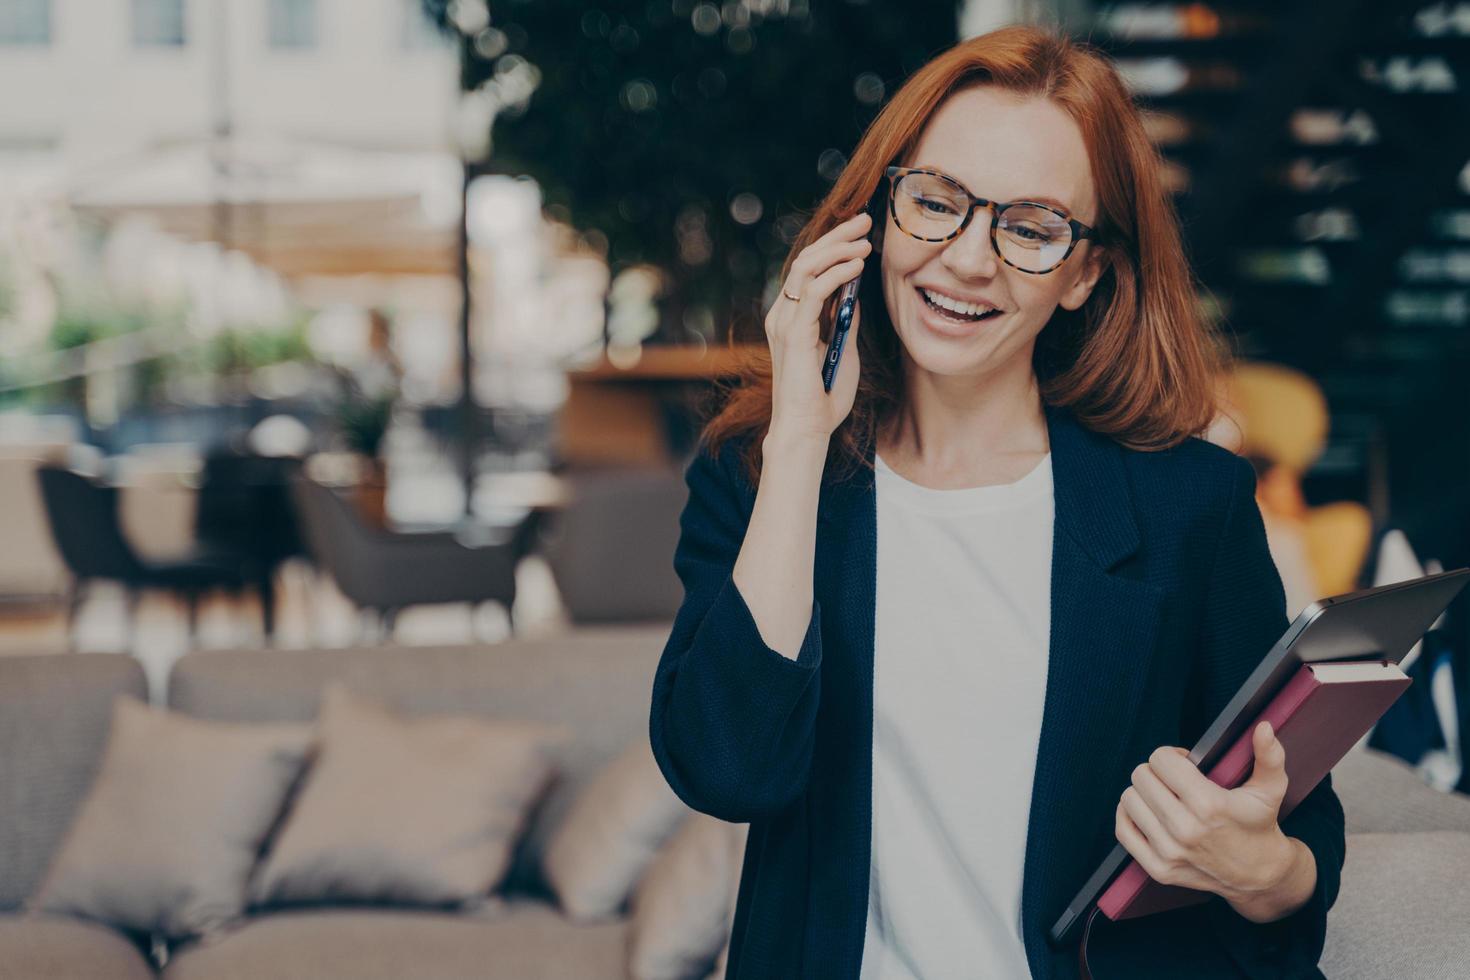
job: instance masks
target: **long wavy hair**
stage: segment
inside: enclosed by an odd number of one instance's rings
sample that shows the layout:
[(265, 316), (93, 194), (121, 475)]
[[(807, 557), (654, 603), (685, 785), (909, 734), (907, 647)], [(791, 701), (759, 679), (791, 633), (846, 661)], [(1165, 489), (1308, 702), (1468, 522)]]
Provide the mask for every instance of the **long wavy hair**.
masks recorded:
[[(1125, 84), (1105, 53), (1048, 28), (1017, 25), (970, 38), (941, 53), (911, 76), (864, 133), (845, 169), (796, 238), (782, 268), (782, 282), (802, 249), (865, 206), (874, 207), (873, 256), (880, 256), (886, 219), (885, 167), (908, 161), (927, 123), (946, 98), (958, 90), (978, 85), (994, 86), (1023, 97), (1046, 97), (1065, 111), (1080, 127), (1099, 201), (1098, 228), (1105, 269), (1086, 303), (1074, 312), (1059, 307), (1037, 338), (1033, 362), (1044, 403), (1069, 408), (1080, 423), (1133, 449), (1152, 451), (1171, 447), (1206, 429), (1216, 414), (1218, 380), (1233, 354), (1197, 306), (1195, 282), (1183, 250), (1177, 215), (1162, 177), (1162, 162)], [(905, 398), (900, 342), (889, 317), (878, 275), (866, 275), (860, 289), (863, 322), (856, 338), (862, 366), (852, 410), (829, 443), (828, 473), (867, 465), (866, 449)], [(758, 482), (762, 439), (768, 430), (772, 408), (772, 367), (769, 349), (760, 345), (738, 360), (734, 378), (715, 387), (716, 410), (701, 431), (701, 442), (714, 452), (729, 438), (750, 436), (740, 454), (752, 486)], [(831, 336), (836, 296), (821, 310), (820, 331), (824, 342)]]

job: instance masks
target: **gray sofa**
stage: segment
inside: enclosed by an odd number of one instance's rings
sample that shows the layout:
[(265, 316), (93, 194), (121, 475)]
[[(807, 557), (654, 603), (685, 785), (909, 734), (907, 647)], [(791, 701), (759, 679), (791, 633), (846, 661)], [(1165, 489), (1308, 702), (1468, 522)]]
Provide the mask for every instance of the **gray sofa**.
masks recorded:
[[(314, 716), (320, 690), (330, 679), (343, 678), (356, 690), (408, 713), (468, 713), (570, 724), (578, 734), (560, 759), (560, 776), (534, 811), (506, 885), (507, 910), (486, 918), (394, 909), (329, 909), (261, 915), (217, 943), (180, 946), (160, 973), (166, 980), (291, 980), (432, 978), (436, 980), (592, 980), (624, 976), (626, 920), (580, 926), (561, 916), (538, 873), (540, 851), (581, 787), (634, 738), (646, 736), (652, 673), (670, 628), (667, 622), (581, 629), (554, 639), (518, 638), (501, 644), (443, 648), (386, 646), (339, 650), (260, 650), (197, 652), (181, 657), (168, 678), (169, 707), (203, 718), (223, 720), (309, 720)], [(108, 928), (55, 918), (27, 919), (20, 915), (92, 780), (105, 741), (112, 697), (121, 691), (144, 697), (144, 676), (135, 660), (115, 653), (0, 657), (0, 980), (102, 980), (155, 977), (145, 950)]]
[[(670, 627), (664, 623), (577, 630), (555, 638), (521, 638), (490, 646), (443, 648), (380, 647), (349, 650), (200, 652), (182, 657), (169, 678), (169, 705), (199, 717), (226, 720), (307, 720), (313, 716), (322, 685), (335, 677), (406, 712), (468, 712), (571, 724), (580, 733), (562, 760), (564, 774), (535, 812), (505, 890), (511, 904), (503, 916), (485, 919), (409, 910), (330, 909), (263, 914), (215, 944), (180, 947), (160, 973), (167, 980), (290, 978), (490, 978), (614, 978), (623, 976), (626, 921), (577, 926), (559, 914), (537, 872), (539, 851), (581, 786), (631, 739), (645, 735), (652, 672)], [(144, 693), (143, 673), (134, 661), (119, 654), (0, 657), (0, 980), (147, 978), (157, 976), (144, 951), (111, 929), (63, 919), (24, 919), (17, 912), (38, 881), (92, 778), (105, 737), (111, 699), (118, 692)], [(1349, 836), (1341, 895), (1331, 914), (1322, 970), (1330, 978), (1460, 978), (1470, 954), (1470, 800), (1439, 793), (1394, 758), (1360, 747), (1334, 769), (1334, 783), (1346, 808)]]

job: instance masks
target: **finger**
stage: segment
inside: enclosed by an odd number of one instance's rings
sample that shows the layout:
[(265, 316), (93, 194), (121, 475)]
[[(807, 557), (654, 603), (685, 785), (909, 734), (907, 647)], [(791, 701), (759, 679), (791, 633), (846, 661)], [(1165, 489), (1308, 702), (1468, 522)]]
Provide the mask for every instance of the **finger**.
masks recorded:
[(1152, 850), (1162, 858), (1167, 858), (1178, 855), (1181, 849), (1178, 843), (1159, 820), (1157, 816), (1134, 787), (1129, 787), (1122, 795), (1120, 804), (1137, 829), (1147, 841)]
[[(867, 241), (870, 227), (865, 215), (859, 215), (865, 220), (859, 221), (857, 217), (836, 225), (825, 234), (803, 248), (794, 260), (790, 271), (791, 277), (802, 283), (814, 277), (838, 259), (854, 253), (841, 251)], [(798, 290), (792, 289), (794, 295)]]
[(1161, 860), (1149, 844), (1146, 838), (1120, 803), (1116, 812), (1115, 827), (1115, 836), (1131, 856), (1153, 880), (1165, 884), (1170, 883), (1165, 879), (1169, 876)]
[(815, 246), (850, 240), (859, 235), (865, 234), (871, 225), (871, 217), (864, 211), (860, 211), (853, 216), (838, 223), (811, 243), (808, 248)]
[(863, 269), (863, 258), (853, 258), (833, 266), (811, 281), (801, 295), (801, 301), (797, 306), (794, 316), (800, 322), (810, 322), (815, 324), (818, 319), (821, 308), (841, 285), (857, 277)]
[[(821, 342), (819, 321), (821, 308), (840, 283), (855, 276), (861, 268), (860, 259), (851, 259), (846, 263), (835, 264), (822, 275), (808, 281), (803, 289), (790, 291), (800, 299), (792, 302), (790, 296), (785, 296), (783, 301), (773, 306), (766, 324), (767, 338), (773, 343), (785, 343), (792, 339), (804, 345), (814, 345)], [(853, 267), (852, 262), (860, 263)]]
[(1262, 765), (1275, 770), (1285, 770), (1286, 752), (1284, 746), (1276, 735), (1273, 728), (1269, 722), (1263, 721), (1258, 725), (1254, 736), (1255, 742), (1255, 756), (1258, 765)]
[(1115, 826), (1115, 836), (1150, 878), (1162, 884), (1176, 885), (1220, 894), (1220, 882), (1216, 878), (1192, 864), (1185, 862), (1170, 862), (1164, 859), (1146, 838), (1120, 802), (1116, 811)]
[(783, 288), (784, 298), (790, 302), (790, 295), (804, 299), (811, 282), (834, 265), (848, 259), (866, 256), (871, 250), (871, 243), (864, 239), (840, 243), (814, 250), (811, 246), (794, 262)]
[(1262, 792), (1268, 797), (1276, 795), (1284, 796), (1289, 780), (1285, 770), (1286, 750), (1272, 730), (1268, 722), (1260, 722), (1253, 733), (1253, 746), (1255, 758), (1251, 776), (1241, 788), (1249, 788)]
[(1161, 747), (1150, 756), (1149, 766), (1162, 783), (1195, 815), (1201, 816), (1224, 804), (1227, 791), (1204, 775), (1194, 763), (1171, 747)]
[(1149, 762), (1135, 768), (1132, 778), (1132, 785), (1176, 841), (1192, 840), (1200, 829), (1200, 822), (1181, 799), (1160, 778)]

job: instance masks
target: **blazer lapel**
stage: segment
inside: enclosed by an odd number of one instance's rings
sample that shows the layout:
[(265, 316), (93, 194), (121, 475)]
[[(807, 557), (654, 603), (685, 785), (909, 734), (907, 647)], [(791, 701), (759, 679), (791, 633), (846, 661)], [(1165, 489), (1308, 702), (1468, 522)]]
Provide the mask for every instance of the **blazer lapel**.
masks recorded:
[(874, 644), (876, 608), (876, 501), (872, 446), (866, 447), (867, 466), (841, 480), (825, 482), (819, 497), (814, 592), (822, 611), (823, 663), (814, 755), (828, 769), (821, 782), (822, 791), (808, 794), (808, 826), (829, 834), (845, 828), (853, 840), (851, 857), (840, 868), (814, 869), (813, 874), (836, 874), (841, 884), (826, 891), (837, 903), (807, 917), (804, 949), (830, 951), (830, 963), (805, 964), (804, 975), (830, 977), (859, 976), (868, 907), (871, 835)]
[(1113, 571), (1138, 549), (1140, 540), (1120, 445), (1085, 428), (1065, 409), (1048, 407), (1055, 499), (1050, 648), (1042, 724), (1030, 808), (1022, 901), (1023, 936), (1034, 977), (1051, 976), (1048, 930), (1092, 871), (1100, 830), (1111, 832), (1119, 789), (1116, 772), (1140, 700), (1162, 612), (1163, 590)]

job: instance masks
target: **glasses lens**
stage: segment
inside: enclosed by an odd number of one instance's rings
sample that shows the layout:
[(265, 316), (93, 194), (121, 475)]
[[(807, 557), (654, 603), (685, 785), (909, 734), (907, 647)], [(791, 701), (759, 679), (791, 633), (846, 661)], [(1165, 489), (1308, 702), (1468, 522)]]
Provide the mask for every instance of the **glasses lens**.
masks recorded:
[(945, 239), (958, 229), (968, 211), (969, 199), (963, 190), (940, 178), (925, 173), (908, 173), (900, 177), (894, 188), (894, 203), (895, 219), (900, 229), (917, 238), (934, 241)]
[(1071, 243), (1072, 231), (1070, 223), (1055, 212), (1043, 207), (1027, 205), (1017, 205), (1006, 209), (1002, 214), (996, 237), (1002, 253), (1007, 260), (1019, 268), (1034, 272), (1048, 271), (1062, 261)]

